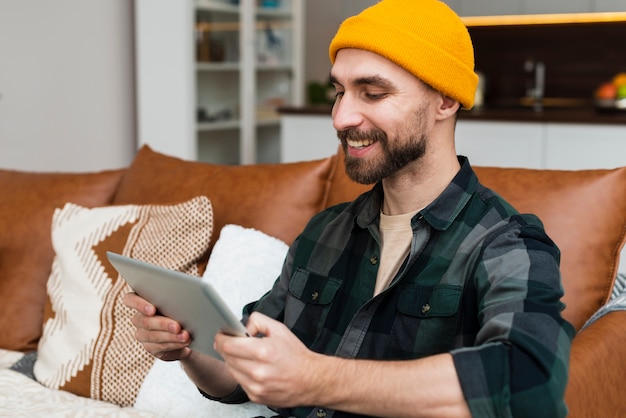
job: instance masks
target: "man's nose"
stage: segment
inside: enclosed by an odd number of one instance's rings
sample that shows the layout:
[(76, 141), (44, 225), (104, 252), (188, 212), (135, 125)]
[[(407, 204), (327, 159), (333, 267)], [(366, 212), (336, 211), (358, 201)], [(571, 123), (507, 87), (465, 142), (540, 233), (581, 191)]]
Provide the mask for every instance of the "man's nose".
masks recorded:
[(343, 130), (360, 126), (362, 124), (364, 117), (358, 104), (358, 103), (347, 94), (343, 94), (343, 96), (339, 97), (335, 102), (332, 109), (333, 126), (337, 130)]

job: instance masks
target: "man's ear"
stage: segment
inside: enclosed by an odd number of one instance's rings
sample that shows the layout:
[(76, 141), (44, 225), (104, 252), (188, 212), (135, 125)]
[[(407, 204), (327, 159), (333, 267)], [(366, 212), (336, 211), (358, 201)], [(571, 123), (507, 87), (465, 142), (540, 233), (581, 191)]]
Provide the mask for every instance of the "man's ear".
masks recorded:
[(456, 114), (460, 107), (460, 103), (456, 100), (449, 97), (445, 95), (441, 94), (441, 100), (438, 107), (437, 112), (439, 119), (445, 119), (452, 116)]

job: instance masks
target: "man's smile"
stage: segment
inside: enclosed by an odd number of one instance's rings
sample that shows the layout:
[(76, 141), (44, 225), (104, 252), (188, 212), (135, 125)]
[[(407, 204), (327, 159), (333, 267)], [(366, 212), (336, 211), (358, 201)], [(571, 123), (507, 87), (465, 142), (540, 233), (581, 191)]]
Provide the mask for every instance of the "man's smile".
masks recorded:
[(367, 147), (377, 142), (373, 139), (346, 139), (348, 146), (359, 149)]

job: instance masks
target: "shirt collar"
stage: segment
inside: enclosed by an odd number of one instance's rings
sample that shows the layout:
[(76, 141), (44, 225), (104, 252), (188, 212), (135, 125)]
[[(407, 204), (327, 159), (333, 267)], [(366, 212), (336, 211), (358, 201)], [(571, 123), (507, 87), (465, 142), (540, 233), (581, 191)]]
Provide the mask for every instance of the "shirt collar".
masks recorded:
[[(467, 157), (461, 156), (457, 156), (461, 167), (451, 182), (440, 195), (414, 217), (413, 221), (422, 216), (433, 228), (440, 230), (445, 230), (452, 224), (454, 220), (463, 209), (475, 191), (478, 183), (478, 179), (471, 166)], [(380, 212), (381, 205), (383, 201), (383, 192), (382, 183), (378, 182), (370, 191), (366, 193), (362, 208), (357, 215), (356, 222), (361, 228), (365, 228), (369, 225), (375, 222)]]

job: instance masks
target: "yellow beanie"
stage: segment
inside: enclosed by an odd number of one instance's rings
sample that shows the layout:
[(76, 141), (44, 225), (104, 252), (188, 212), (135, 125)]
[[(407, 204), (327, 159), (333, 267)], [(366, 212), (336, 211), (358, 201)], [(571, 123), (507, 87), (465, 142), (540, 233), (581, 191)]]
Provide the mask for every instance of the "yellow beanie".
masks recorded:
[(329, 52), (331, 63), (334, 63), (338, 50), (345, 48), (353, 48), (371, 51), (384, 57), (402, 67), (440, 92), (459, 101), (464, 109), (472, 109), (478, 78), (474, 71), (474, 55), (472, 42), (466, 27), (458, 16), (444, 3), (438, 0), (384, 0), (364, 10), (358, 15), (348, 18), (342, 23), (330, 45)]

